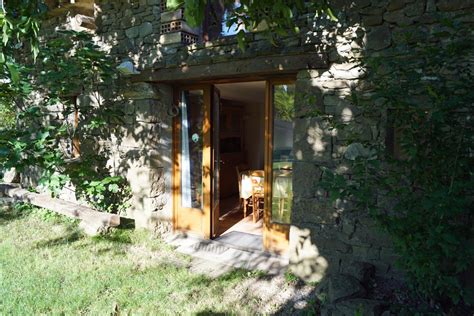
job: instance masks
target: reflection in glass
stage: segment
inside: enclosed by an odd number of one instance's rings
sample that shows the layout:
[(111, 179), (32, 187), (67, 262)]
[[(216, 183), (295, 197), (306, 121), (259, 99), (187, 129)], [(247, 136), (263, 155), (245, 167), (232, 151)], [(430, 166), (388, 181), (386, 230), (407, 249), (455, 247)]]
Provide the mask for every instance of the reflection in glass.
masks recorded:
[(232, 23), (229, 26), (229, 16), (233, 10), (235, 10), (241, 7), (241, 5), (240, 0), (236, 0), (225, 9), (224, 14), (222, 18), (222, 30), (221, 35), (225, 37), (225, 36), (229, 36), (236, 35), (241, 30), (245, 31), (243, 24), (236, 23)]
[(203, 204), (202, 185), (202, 167), (203, 145), (203, 127), (204, 111), (203, 90), (193, 90), (191, 91), (182, 91), (180, 103), (181, 111), (181, 201), (182, 207), (195, 208), (201, 209)]
[(293, 133), (294, 127), (293, 120), (295, 115), (294, 104), (295, 91), (294, 84), (289, 85), (275, 85), (273, 88), (273, 133), (272, 159), (272, 168), (273, 172), (272, 179), (272, 221), (283, 223), (290, 223), (293, 196), (292, 181), (292, 167), (294, 159), (293, 150)]

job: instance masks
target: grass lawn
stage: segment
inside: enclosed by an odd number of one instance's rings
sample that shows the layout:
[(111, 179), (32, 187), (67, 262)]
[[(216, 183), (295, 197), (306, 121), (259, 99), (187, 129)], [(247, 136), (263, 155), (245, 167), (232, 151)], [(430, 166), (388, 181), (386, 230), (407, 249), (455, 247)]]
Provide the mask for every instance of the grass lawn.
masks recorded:
[(260, 275), (241, 270), (236, 270), (215, 279), (189, 272), (190, 258), (179, 254), (158, 239), (151, 237), (149, 231), (117, 230), (103, 237), (97, 238), (84, 237), (77, 228), (77, 223), (41, 210), (25, 210), (0, 206), (0, 315), (74, 314), (111, 315), (118, 311), (122, 314), (140, 315), (145, 314), (187, 314), (202, 315), (215, 313), (238, 314), (252, 314), (280, 309), (279, 305), (251, 292), (251, 286), (242, 287), (259, 281)]

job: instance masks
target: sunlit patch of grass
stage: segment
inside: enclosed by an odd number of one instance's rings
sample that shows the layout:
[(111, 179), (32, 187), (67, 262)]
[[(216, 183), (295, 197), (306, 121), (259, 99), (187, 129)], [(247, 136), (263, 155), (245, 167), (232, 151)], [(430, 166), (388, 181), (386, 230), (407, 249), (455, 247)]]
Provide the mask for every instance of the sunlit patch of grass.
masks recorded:
[(190, 259), (173, 251), (171, 247), (159, 240), (151, 237), (149, 232), (117, 229), (102, 237), (91, 238), (83, 236), (76, 223), (56, 218), (46, 218), (26, 209), (0, 208), (0, 314), (28, 315), (39, 314), (88, 314), (99, 315), (110, 314), (117, 310), (124, 314), (197, 314), (221, 313), (256, 314), (252, 302), (239, 300), (226, 294), (244, 280), (263, 276), (262, 272), (249, 272), (245, 270), (235, 270), (216, 279), (193, 273), (188, 270)]
[(285, 271), (284, 275), (286, 282), (288, 282), (290, 284), (295, 284), (299, 282), (301, 280), (298, 277), (289, 270), (288, 270), (286, 271)]

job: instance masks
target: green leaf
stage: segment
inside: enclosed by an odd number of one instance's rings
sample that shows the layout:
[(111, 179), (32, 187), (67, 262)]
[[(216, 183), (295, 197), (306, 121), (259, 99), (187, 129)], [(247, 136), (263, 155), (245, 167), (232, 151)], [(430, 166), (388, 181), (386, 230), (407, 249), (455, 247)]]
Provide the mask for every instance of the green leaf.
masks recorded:
[(20, 80), (20, 73), (17, 64), (13, 62), (8, 62), (6, 63), (8, 70), (9, 70), (11, 79), (13, 83), (18, 84)]
[(111, 184), (108, 186), (108, 190), (112, 192), (113, 193), (117, 193), (119, 190), (119, 186), (116, 184)]

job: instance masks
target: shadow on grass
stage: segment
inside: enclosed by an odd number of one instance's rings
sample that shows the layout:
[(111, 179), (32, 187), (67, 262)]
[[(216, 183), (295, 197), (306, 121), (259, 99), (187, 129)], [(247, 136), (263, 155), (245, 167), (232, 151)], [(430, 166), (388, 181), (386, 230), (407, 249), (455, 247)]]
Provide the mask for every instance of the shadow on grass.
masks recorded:
[(131, 244), (132, 240), (130, 235), (133, 230), (132, 228), (120, 228), (118, 229), (114, 229), (111, 231), (105, 234), (92, 237), (92, 240), (96, 242), (110, 242), (120, 244)]
[[(69, 224), (66, 229), (66, 232), (62, 236), (44, 241), (37, 242), (34, 248), (42, 248), (58, 246), (67, 245), (78, 241), (83, 238), (90, 238), (91, 241), (97, 243), (104, 243), (121, 244), (119, 245), (127, 244), (131, 244), (132, 240), (130, 235), (131, 229), (115, 229), (112, 231), (102, 235), (91, 237), (86, 237), (81, 230), (76, 224)], [(87, 244), (80, 246), (87, 247)]]
[(29, 214), (29, 213), (20, 208), (16, 207), (13, 205), (0, 203), (0, 225), (4, 225), (11, 221), (23, 218)]
[(206, 310), (198, 312), (194, 315), (201, 316), (221, 316), (228, 315), (228, 313), (218, 312), (214, 312), (210, 310)]
[(36, 243), (35, 248), (45, 248), (58, 246), (67, 245), (75, 242), (82, 238), (83, 236), (82, 232), (76, 227), (74, 226), (69, 226), (65, 234), (59, 237), (51, 239), (45, 241), (41, 241)]

